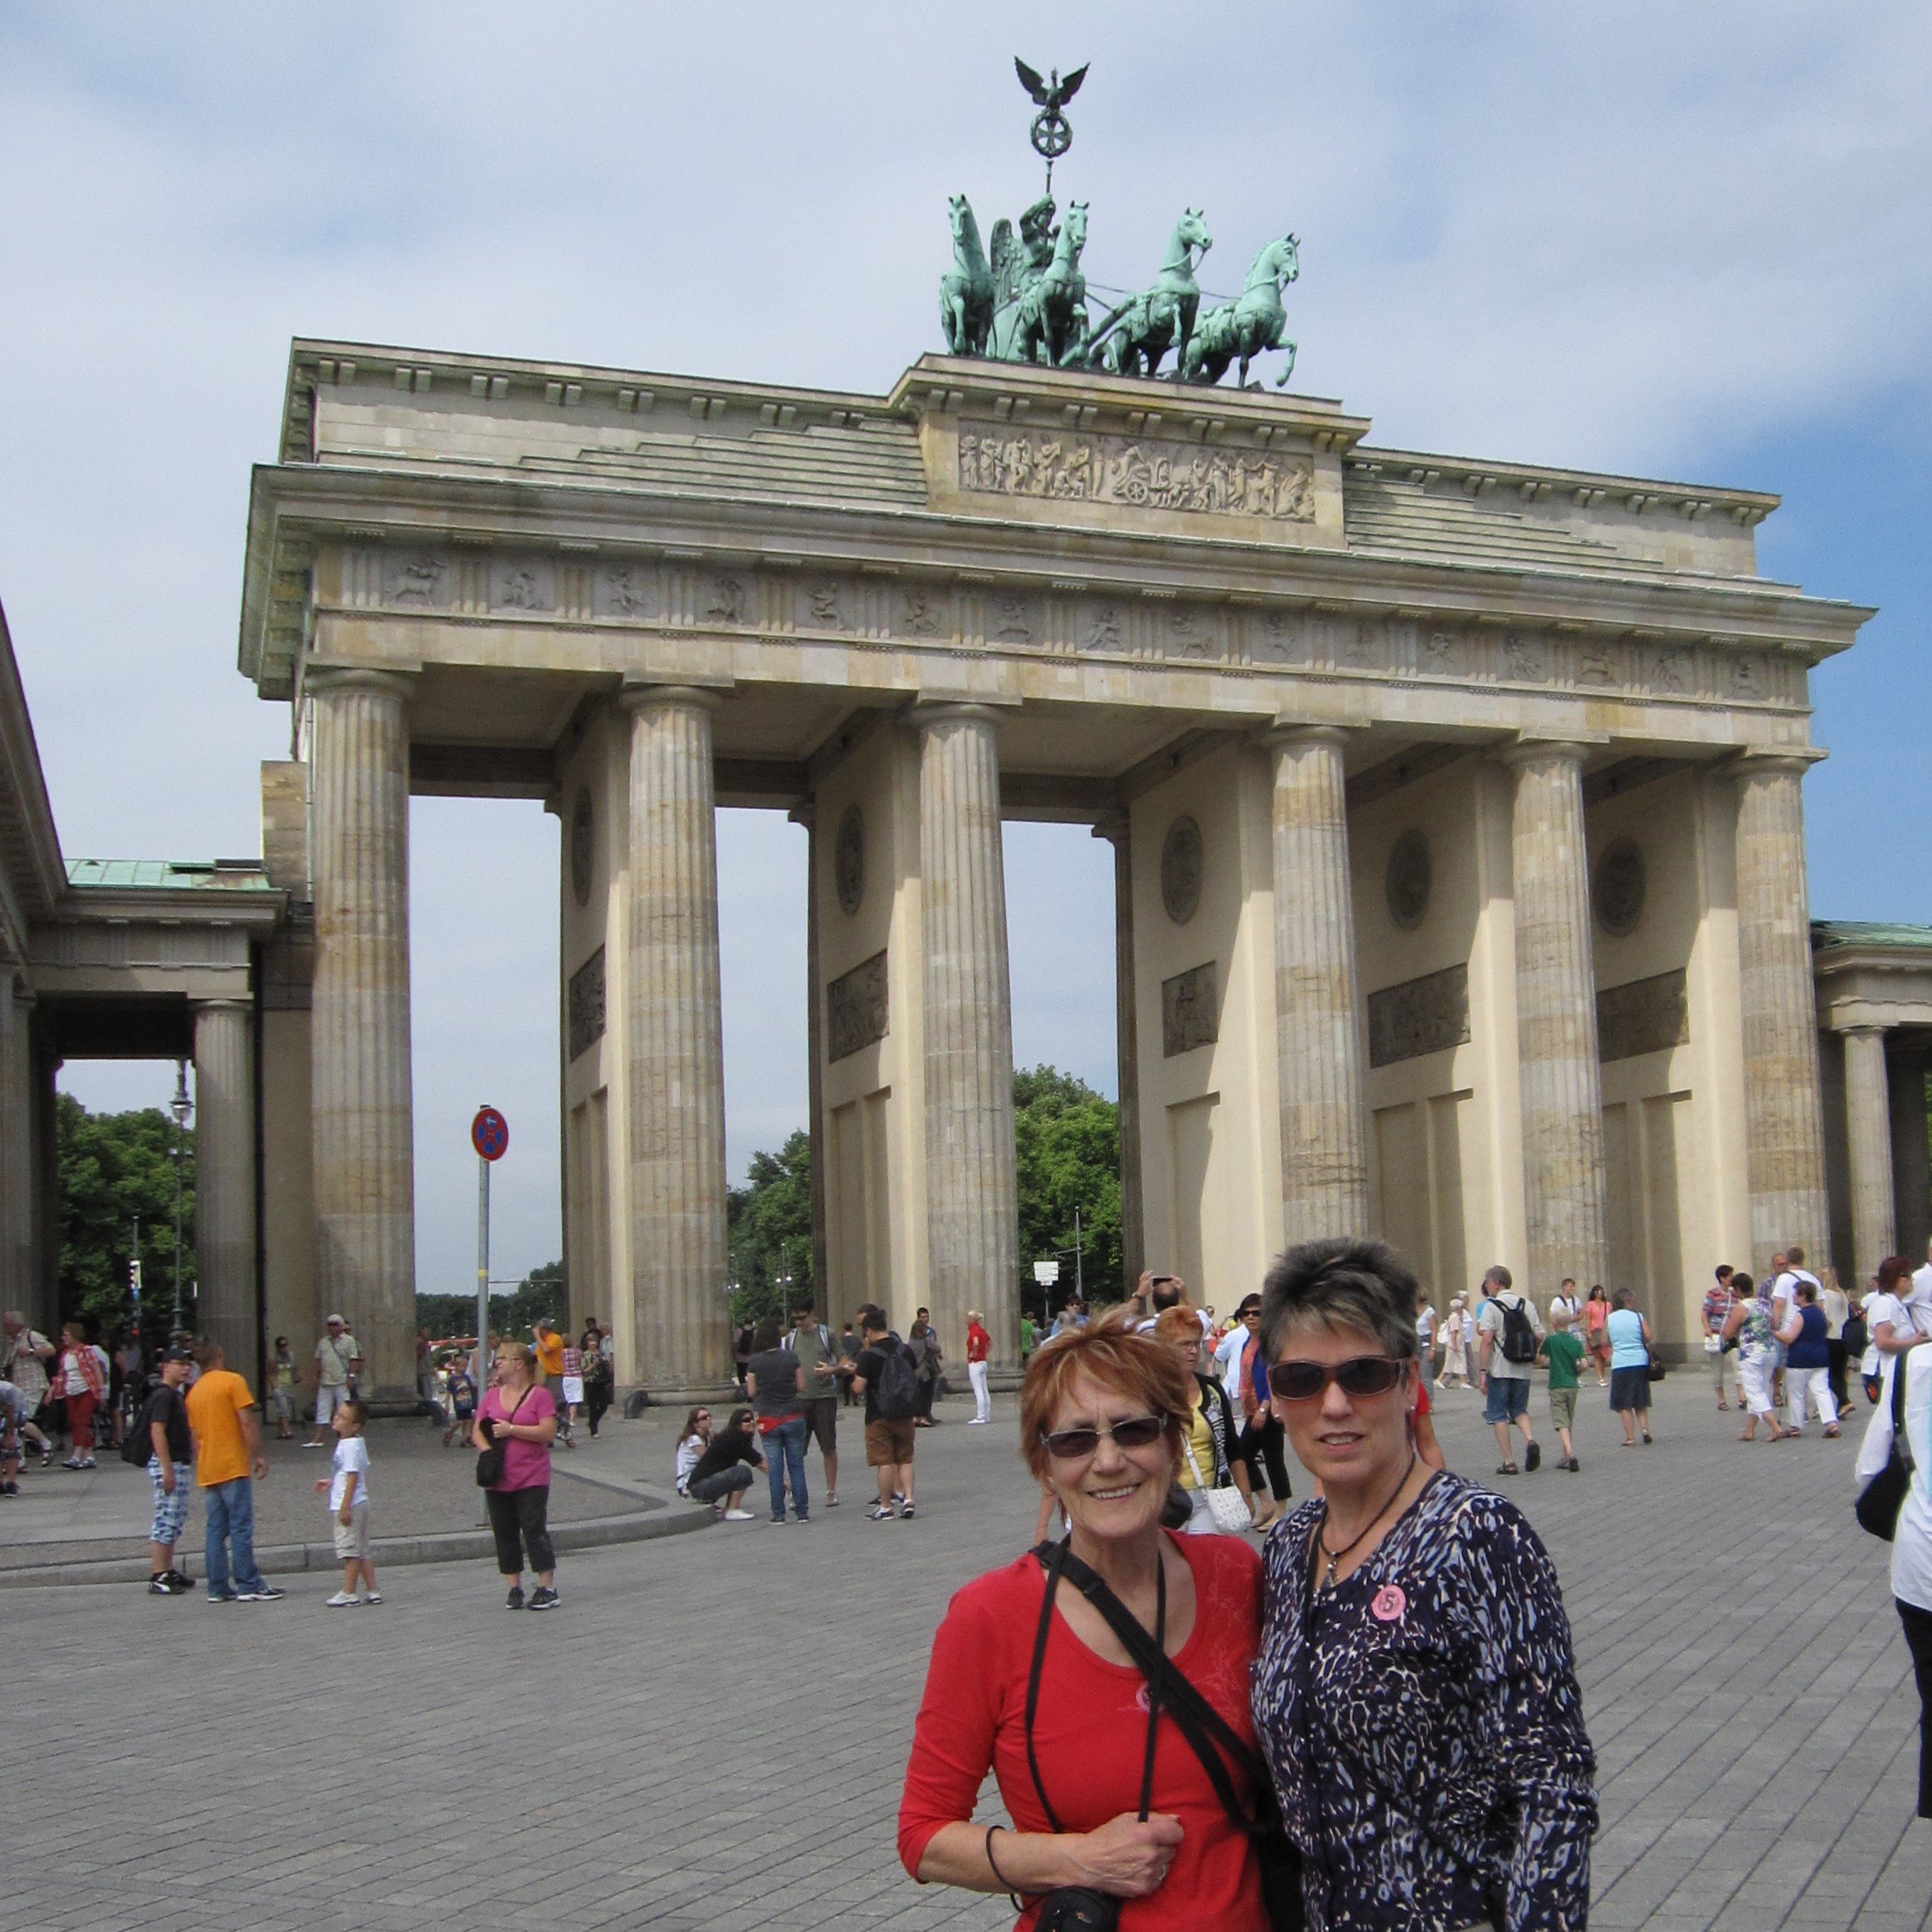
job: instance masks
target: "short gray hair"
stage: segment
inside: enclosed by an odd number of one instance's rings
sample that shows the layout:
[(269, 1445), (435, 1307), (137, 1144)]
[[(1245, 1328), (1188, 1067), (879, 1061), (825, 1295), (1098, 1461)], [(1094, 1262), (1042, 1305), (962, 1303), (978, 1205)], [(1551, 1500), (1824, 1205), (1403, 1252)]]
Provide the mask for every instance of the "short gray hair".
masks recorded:
[(1282, 1253), (1268, 1271), (1263, 1283), (1261, 1338), (1267, 1360), (1276, 1360), (1290, 1328), (1309, 1326), (1356, 1330), (1373, 1336), (1389, 1356), (1403, 1360), (1415, 1358), (1419, 1351), (1415, 1307), (1420, 1291), (1416, 1280), (1392, 1247), (1378, 1241), (1332, 1237), (1296, 1245)]

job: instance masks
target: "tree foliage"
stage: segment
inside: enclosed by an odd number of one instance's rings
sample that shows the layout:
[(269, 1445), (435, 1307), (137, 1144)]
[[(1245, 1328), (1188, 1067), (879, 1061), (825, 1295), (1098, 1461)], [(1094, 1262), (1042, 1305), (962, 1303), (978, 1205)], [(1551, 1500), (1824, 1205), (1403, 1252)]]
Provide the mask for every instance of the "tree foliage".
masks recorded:
[[(60, 1194), (59, 1298), (63, 1319), (80, 1317), (106, 1332), (133, 1318), (128, 1267), (135, 1216), (138, 1216), (143, 1279), (142, 1327), (150, 1337), (161, 1333), (172, 1318), (174, 1281), (176, 1126), (170, 1115), (161, 1108), (94, 1115), (68, 1094), (56, 1095), (56, 1146)], [(193, 1129), (183, 1131), (181, 1258), (184, 1323), (194, 1320), (194, 1166)]]
[(1034, 1308), (1032, 1263), (1057, 1258), (1062, 1266), (1057, 1295), (1071, 1295), (1076, 1275), (1075, 1209), (1080, 1210), (1080, 1273), (1090, 1301), (1114, 1301), (1124, 1295), (1118, 1107), (1075, 1076), (1044, 1065), (1015, 1072), (1015, 1091), (1020, 1258), (1025, 1305)]
[[(1123, 1294), (1118, 1106), (1072, 1076), (1043, 1065), (1014, 1076), (1022, 1287), (1033, 1306), (1032, 1262), (1056, 1256), (1063, 1262), (1062, 1291), (1071, 1292), (1075, 1274), (1075, 1209), (1080, 1211), (1081, 1275), (1090, 1300), (1116, 1300)], [(729, 1214), (733, 1320), (785, 1317), (788, 1276), (793, 1291), (812, 1287), (811, 1155), (809, 1135), (798, 1130), (777, 1154), (754, 1154), (744, 1186), (730, 1190)]]
[[(497, 1333), (526, 1339), (538, 1318), (547, 1318), (562, 1332), (569, 1327), (567, 1285), (563, 1262), (560, 1260), (534, 1268), (511, 1293), (492, 1295), (490, 1323)], [(416, 1297), (417, 1321), (436, 1338), (471, 1336), (474, 1333), (476, 1303), (473, 1295), (418, 1293)], [(584, 1314), (596, 1314), (607, 1323), (610, 1317), (603, 1311), (586, 1309)]]
[(728, 1190), (727, 1209), (733, 1321), (786, 1318), (787, 1300), (815, 1290), (813, 1266), (811, 1152), (809, 1133), (800, 1129), (791, 1133), (777, 1154), (755, 1153), (749, 1163), (745, 1185)]

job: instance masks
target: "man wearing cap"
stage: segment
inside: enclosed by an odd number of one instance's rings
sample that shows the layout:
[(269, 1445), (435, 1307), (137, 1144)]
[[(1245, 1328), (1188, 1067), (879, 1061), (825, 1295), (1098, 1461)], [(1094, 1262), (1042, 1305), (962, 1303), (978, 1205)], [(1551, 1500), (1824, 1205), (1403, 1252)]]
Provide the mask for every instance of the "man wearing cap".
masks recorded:
[(361, 1347), (338, 1313), (326, 1317), (325, 1332), (315, 1348), (317, 1371), (313, 1436), (302, 1445), (305, 1449), (325, 1447), (325, 1430), (329, 1430), (336, 1407), (353, 1394), (362, 1360)]
[(139, 1421), (148, 1434), (152, 1452), (147, 1465), (155, 1495), (150, 1542), (151, 1575), (147, 1594), (163, 1596), (184, 1594), (193, 1589), (192, 1580), (174, 1566), (174, 1550), (183, 1530), (192, 1477), (193, 1441), (182, 1392), (194, 1360), (189, 1349), (175, 1346), (164, 1351), (160, 1362), (160, 1382), (140, 1412)]

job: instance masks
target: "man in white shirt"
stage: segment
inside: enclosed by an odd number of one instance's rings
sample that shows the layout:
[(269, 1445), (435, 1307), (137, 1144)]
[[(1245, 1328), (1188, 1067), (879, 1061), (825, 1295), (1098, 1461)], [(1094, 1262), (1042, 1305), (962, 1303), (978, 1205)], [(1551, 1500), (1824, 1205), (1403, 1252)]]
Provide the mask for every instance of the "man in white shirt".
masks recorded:
[[(1558, 1295), (1552, 1299), (1548, 1313), (1548, 1328), (1552, 1331), (1561, 1327), (1580, 1328), (1581, 1325), (1581, 1304), (1576, 1295), (1576, 1284), (1573, 1277), (1564, 1277)], [(1565, 1318), (1561, 1322), (1557, 1319), (1560, 1314)]]

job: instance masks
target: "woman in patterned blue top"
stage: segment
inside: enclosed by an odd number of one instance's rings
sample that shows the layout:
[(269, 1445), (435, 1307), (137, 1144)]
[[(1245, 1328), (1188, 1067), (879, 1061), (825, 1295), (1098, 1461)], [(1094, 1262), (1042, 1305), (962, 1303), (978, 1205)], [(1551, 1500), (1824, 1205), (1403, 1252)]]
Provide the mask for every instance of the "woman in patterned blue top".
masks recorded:
[(1596, 1825), (1593, 1752), (1584, 1729), (1566, 1614), (1549, 1559), (1525, 1519), (1501, 1497), (1417, 1458), (1409, 1421), (1417, 1377), (1415, 1279), (1382, 1244), (1328, 1239), (1290, 1249), (1267, 1276), (1261, 1335), (1276, 1409), (1296, 1454), (1324, 1491), (1277, 1526), (1267, 1541), (1264, 1636), (1254, 1669), (1252, 1708), (1290, 1835), (1302, 1851), (1309, 1932), (1441, 1932), (1486, 1925), (1503, 1932), (1582, 1928), (1588, 1921), (1589, 1841)]

